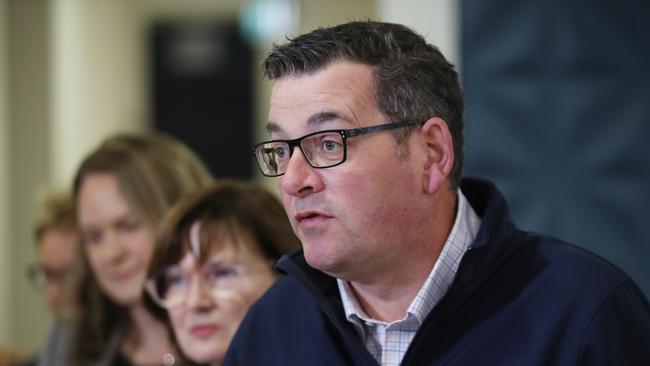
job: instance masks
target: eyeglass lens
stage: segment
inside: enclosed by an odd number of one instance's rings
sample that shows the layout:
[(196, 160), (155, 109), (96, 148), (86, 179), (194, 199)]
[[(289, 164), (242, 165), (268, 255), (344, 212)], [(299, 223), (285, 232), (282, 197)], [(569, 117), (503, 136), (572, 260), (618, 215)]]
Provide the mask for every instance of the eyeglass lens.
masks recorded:
[(67, 275), (67, 271), (61, 270), (44, 269), (38, 264), (32, 264), (27, 267), (27, 276), (32, 284), (36, 289), (41, 290), (45, 287), (47, 283), (58, 283), (62, 282)]
[[(300, 149), (311, 166), (318, 168), (323, 168), (333, 166), (342, 162), (345, 157), (345, 142), (343, 137), (339, 131), (326, 131), (303, 137), (299, 142)], [(256, 149), (256, 156), (260, 166), (264, 174), (273, 176), (283, 174), (286, 170), (292, 151), (289, 143), (282, 141), (272, 141), (259, 145)]]
[[(240, 288), (246, 278), (246, 273), (250, 271), (245, 267), (241, 265), (228, 266), (221, 264), (207, 264), (200, 272), (190, 271), (184, 271), (177, 267), (171, 267), (156, 276), (154, 280), (154, 286), (155, 296), (159, 299), (163, 306), (171, 307), (184, 302), (188, 295), (190, 290), (193, 285), (202, 285), (207, 287), (214, 292), (226, 290), (232, 291)], [(200, 278), (200, 284), (194, 282), (197, 273)]]

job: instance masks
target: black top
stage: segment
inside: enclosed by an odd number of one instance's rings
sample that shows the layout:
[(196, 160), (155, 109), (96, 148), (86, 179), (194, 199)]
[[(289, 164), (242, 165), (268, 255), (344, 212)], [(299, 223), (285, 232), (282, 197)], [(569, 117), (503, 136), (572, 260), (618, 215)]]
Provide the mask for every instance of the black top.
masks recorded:
[(116, 356), (113, 363), (114, 366), (134, 366), (128, 359), (128, 358), (123, 355), (123, 353), (119, 352)]

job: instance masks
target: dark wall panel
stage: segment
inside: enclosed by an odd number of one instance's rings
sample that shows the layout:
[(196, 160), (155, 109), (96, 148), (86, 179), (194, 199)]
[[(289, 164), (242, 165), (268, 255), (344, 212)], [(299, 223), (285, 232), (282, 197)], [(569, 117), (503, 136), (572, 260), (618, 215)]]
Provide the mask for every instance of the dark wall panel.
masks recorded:
[(650, 124), (650, 5), (647, 0), (463, 0), (461, 4), (462, 72), (466, 101), (466, 174), (487, 177), (498, 183), (510, 201), (515, 221), (524, 228), (549, 233), (598, 253), (618, 265), (635, 278), (646, 294), (650, 295)]

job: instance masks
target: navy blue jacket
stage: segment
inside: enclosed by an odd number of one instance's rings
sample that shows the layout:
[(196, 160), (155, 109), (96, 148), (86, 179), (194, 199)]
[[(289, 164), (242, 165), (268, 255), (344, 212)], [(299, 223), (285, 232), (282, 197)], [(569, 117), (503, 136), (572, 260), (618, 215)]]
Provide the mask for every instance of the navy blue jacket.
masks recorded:
[[(603, 259), (582, 249), (543, 235), (518, 230), (510, 220), (506, 203), (500, 192), (490, 182), (465, 178), (460, 188), (483, 221), (477, 238), (463, 258), (456, 277), (447, 293), (430, 313), (418, 331), (402, 361), (404, 365), (650, 365), (650, 305), (639, 289), (627, 275)], [(281, 258), (278, 267), (286, 274), (253, 306), (242, 323), (226, 356), (225, 365), (377, 365), (376, 361), (366, 349), (352, 325), (346, 321), (335, 279), (308, 266), (301, 251)]]

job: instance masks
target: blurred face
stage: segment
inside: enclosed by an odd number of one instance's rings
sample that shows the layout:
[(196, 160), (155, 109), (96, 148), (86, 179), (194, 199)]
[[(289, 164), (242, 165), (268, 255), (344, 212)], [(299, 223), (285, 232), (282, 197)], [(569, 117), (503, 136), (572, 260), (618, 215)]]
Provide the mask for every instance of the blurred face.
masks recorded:
[[(405, 250), (404, 243), (421, 230), (422, 220), (416, 213), (423, 203), (419, 202), (423, 184), (422, 155), (414, 144), (415, 139), (411, 138), (407, 141), (409, 153), (406, 158), (399, 158), (397, 144), (390, 132), (385, 131), (347, 139), (347, 160), (339, 166), (322, 169), (311, 168), (297, 147), (291, 157), (285, 174), (278, 179), (284, 205), (294, 230), (302, 242), (306, 260), (313, 267), (337, 277), (353, 280), (362, 280), (367, 274), (380, 273), (399, 258), (399, 252)], [(348, 129), (376, 125), (389, 122), (376, 105), (373, 95), (372, 69), (366, 65), (344, 61), (338, 61), (315, 73), (281, 78), (275, 82), (271, 95), (268, 128), (272, 139), (294, 139), (313, 132), (331, 129)]]
[(214, 251), (205, 263), (197, 267), (194, 255), (190, 252), (183, 258), (171, 276), (178, 286), (186, 286), (184, 301), (168, 309), (168, 313), (178, 342), (183, 353), (192, 360), (200, 363), (217, 364), (221, 363), (228, 347), (241, 321), (250, 307), (273, 283), (275, 276), (268, 262), (263, 259), (261, 255), (247, 250), (241, 250), (234, 254), (231, 246), (227, 242), (223, 249)]
[(44, 275), (45, 279), (45, 293), (50, 310), (55, 318), (59, 317), (67, 304), (63, 292), (63, 282), (66, 276), (69, 272), (75, 259), (75, 253), (78, 239), (75, 233), (68, 230), (52, 228), (45, 231), (42, 236), (38, 246), (38, 264)]
[(93, 173), (84, 178), (78, 196), (78, 217), (84, 250), (91, 268), (101, 288), (112, 300), (121, 305), (126, 306), (141, 303), (141, 294), (146, 275), (147, 267), (151, 257), (154, 243), (154, 230), (142, 220), (129, 205), (120, 191), (116, 177), (109, 173)]

